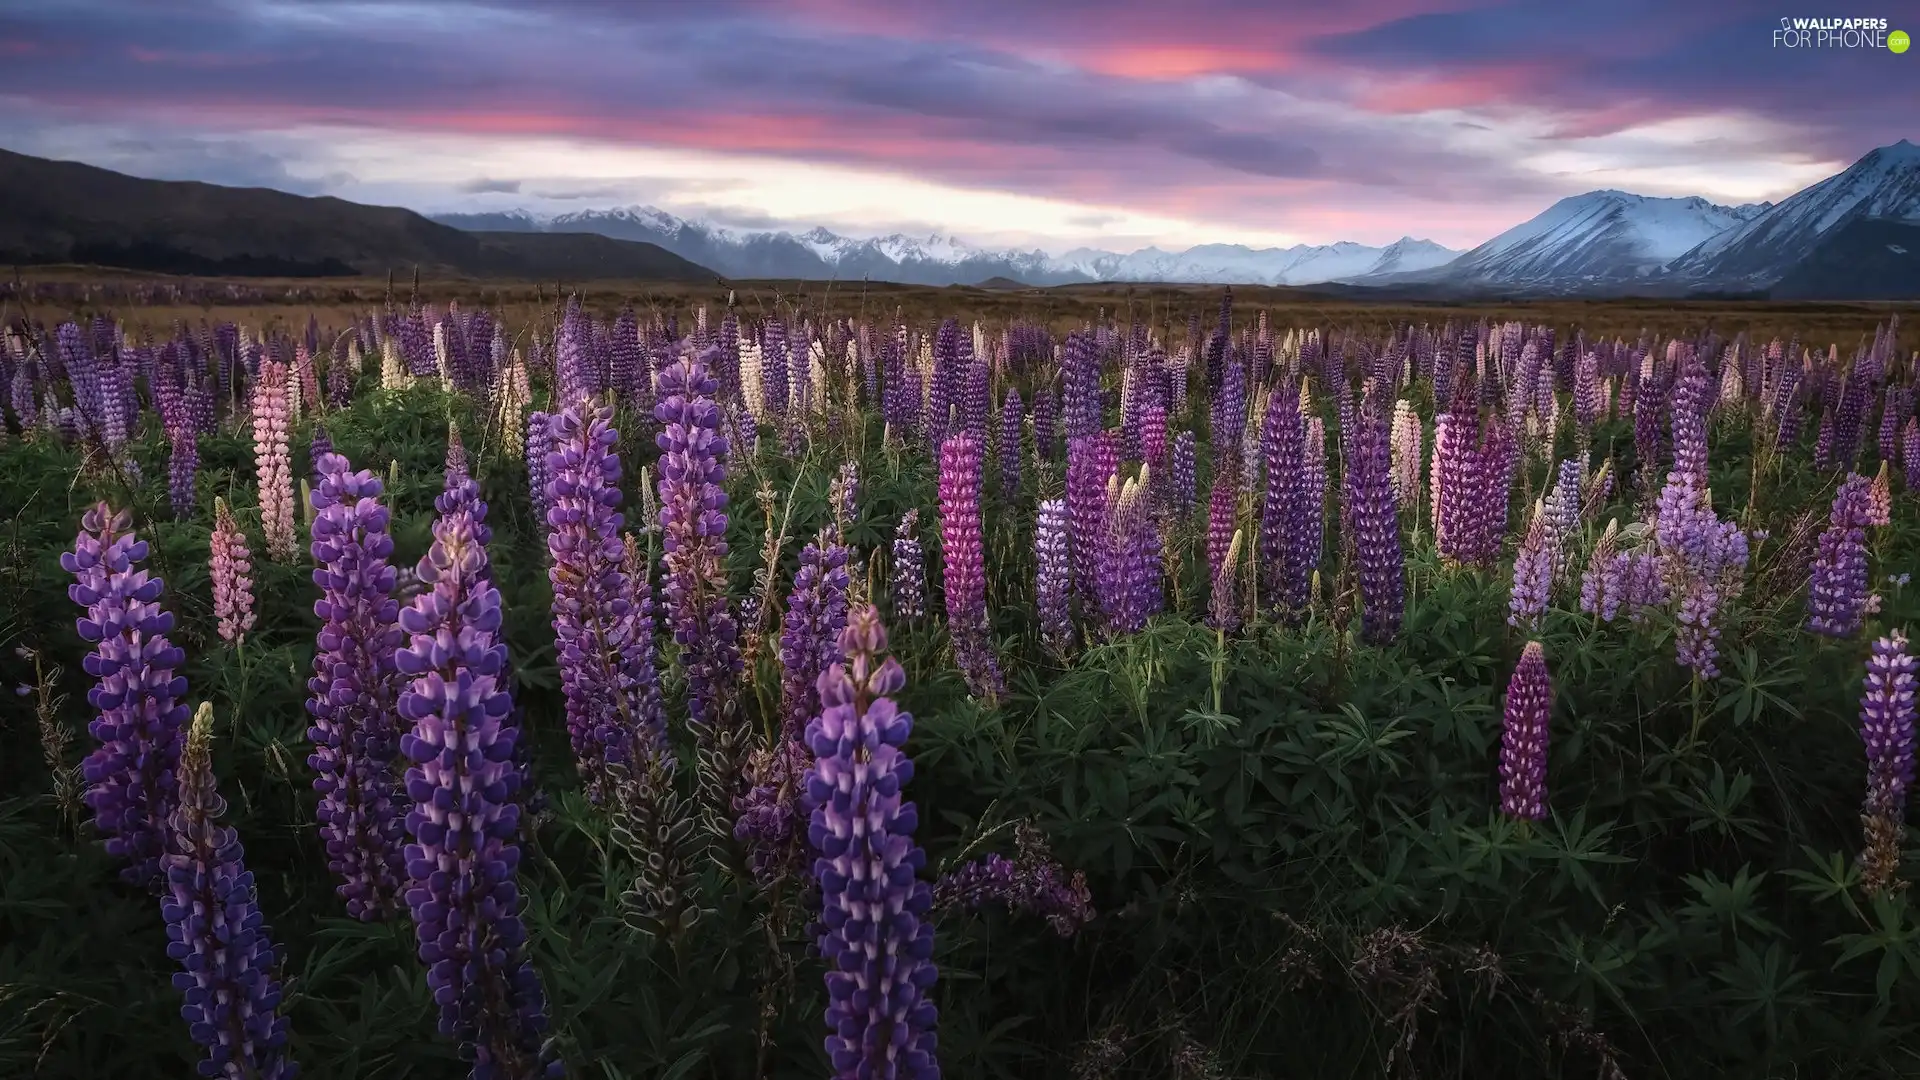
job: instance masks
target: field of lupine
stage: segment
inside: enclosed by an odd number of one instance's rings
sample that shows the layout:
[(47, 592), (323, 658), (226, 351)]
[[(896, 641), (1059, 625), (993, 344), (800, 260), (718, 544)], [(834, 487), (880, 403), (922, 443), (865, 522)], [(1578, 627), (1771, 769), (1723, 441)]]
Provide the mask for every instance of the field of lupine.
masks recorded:
[(91, 1077), (633, 1077), (1892, 1076), (1920, 1073), (1920, 913), (1911, 896), (1915, 585), (1920, 562), (1920, 374), (1890, 325), (1868, 342), (1598, 336), (1517, 322), (1282, 328), (1228, 300), (1177, 334), (1128, 325), (869, 324), (819, 311), (682, 310), (603, 319), (572, 304), (522, 326), (455, 305), (367, 313), (345, 325), (142, 325), (137, 309), (8, 327), (0, 353), (0, 672), (9, 688), (0, 730), (0, 1076)]

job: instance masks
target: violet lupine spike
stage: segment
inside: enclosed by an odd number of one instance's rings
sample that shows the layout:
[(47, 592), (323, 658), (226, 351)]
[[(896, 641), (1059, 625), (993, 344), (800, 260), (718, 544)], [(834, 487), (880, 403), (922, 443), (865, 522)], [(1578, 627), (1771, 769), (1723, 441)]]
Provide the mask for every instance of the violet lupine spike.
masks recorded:
[(210, 539), (210, 575), (213, 593), (213, 612), (217, 621), (217, 631), (222, 640), (236, 646), (243, 644), (246, 632), (252, 628), (255, 621), (251, 558), (244, 533), (240, 529), (224, 499), (215, 498), (215, 522)]
[(1326, 507), (1328, 480), (1325, 427), (1320, 417), (1307, 417), (1305, 450), (1301, 472), (1304, 479), (1301, 516), (1303, 521), (1302, 560), (1309, 569), (1309, 576), (1319, 568), (1324, 552), (1326, 525)]
[(367, 921), (383, 917), (396, 907), (404, 875), (398, 777), (394, 771), (398, 734), (394, 700), (398, 689), (394, 655), (403, 636), (396, 622), (398, 614), (388, 511), (377, 501), (384, 485), (371, 471), (354, 472), (345, 456), (330, 453), (320, 460), (321, 482), (313, 491), (312, 555), (318, 565), (311, 577), (322, 592), (313, 609), (321, 621), (307, 708), (314, 721), (308, 732), (316, 750), (307, 760), (317, 774), (313, 786), (321, 796), (317, 815), (331, 870), (342, 880), (337, 890), (351, 916)]
[(545, 522), (548, 510), (546, 493), (549, 479), (546, 461), (551, 448), (550, 415), (542, 411), (534, 411), (528, 415), (526, 432), (524, 440), (529, 492), (529, 497), (538, 521)]
[(268, 556), (278, 562), (289, 562), (296, 554), (294, 492), (289, 441), (289, 388), (286, 364), (276, 360), (264, 360), (252, 396), (254, 450), (258, 495)]
[(1904, 484), (1909, 493), (1920, 492), (1920, 417), (1915, 417), (1908, 420), (1903, 431), (1901, 441), (1901, 456), (1904, 473)]
[(1191, 430), (1182, 430), (1174, 440), (1172, 455), (1172, 483), (1174, 504), (1177, 511), (1183, 516), (1191, 513), (1197, 501), (1197, 466), (1196, 462), (1197, 442), (1195, 433)]
[(1071, 937), (1096, 915), (1083, 871), (1069, 873), (1052, 857), (1039, 831), (1024, 822), (1017, 831), (1018, 852), (1013, 860), (995, 852), (942, 876), (934, 885), (932, 895), (935, 909), (976, 910), (989, 902), (1001, 903), (1011, 911), (1042, 916), (1059, 937)]
[(1024, 405), (1018, 389), (1009, 389), (1000, 410), (1000, 420), (998, 454), (1001, 473), (1001, 496), (1010, 502), (1017, 499), (1020, 485), (1022, 457), (1022, 434), (1024, 426)]
[(628, 677), (620, 661), (632, 641), (632, 602), (622, 564), (625, 553), (620, 512), (620, 464), (615, 449), (619, 434), (611, 427), (612, 407), (569, 406), (552, 419), (553, 447), (547, 460), (549, 578), (552, 584), (552, 620), (568, 730), (578, 769), (590, 798), (600, 802), (608, 796), (608, 768), (629, 762), (640, 733)]
[(1071, 650), (1074, 640), (1068, 506), (1064, 499), (1042, 500), (1038, 508), (1035, 532), (1036, 579), (1035, 588), (1035, 603), (1043, 644), (1055, 657), (1063, 657)]
[(1915, 774), (1916, 662), (1903, 632), (1897, 630), (1873, 643), (1860, 706), (1860, 729), (1867, 760), (1867, 781), (1862, 817), (1867, 837), (1867, 849), (1862, 858), (1865, 883), (1870, 895), (1889, 890), (1897, 876), (1908, 792)]
[(1581, 580), (1579, 604), (1582, 612), (1597, 615), (1604, 622), (1610, 622), (1617, 610), (1620, 573), (1616, 557), (1619, 528), (1617, 519), (1612, 519), (1594, 546)]
[(704, 357), (689, 354), (660, 372), (655, 417), (664, 428), (655, 439), (661, 450), (659, 488), (667, 617), (688, 681), (688, 711), (691, 722), (702, 727), (716, 723), (742, 666), (735, 622), (730, 609), (725, 568), (727, 515), (724, 485), (728, 443), (719, 431), (719, 413), (712, 396), (717, 388)]
[(1543, 820), (1547, 815), (1547, 792), (1546, 779), (1552, 696), (1551, 683), (1542, 645), (1535, 640), (1528, 643), (1511, 677), (1506, 697), (1500, 765), (1500, 801), (1502, 813), (1519, 820)]
[(985, 570), (981, 500), (982, 467), (979, 441), (964, 433), (943, 439), (940, 450), (939, 479), (944, 594), (950, 632), (958, 661), (973, 693), (987, 698), (997, 695), (1000, 677), (988, 637)]
[(898, 621), (917, 621), (925, 616), (925, 591), (926, 573), (924, 549), (917, 535), (918, 508), (911, 508), (906, 511), (897, 527), (892, 549), (891, 590), (894, 618)]
[(1850, 475), (1834, 499), (1828, 526), (1817, 540), (1817, 553), (1810, 571), (1807, 628), (1828, 637), (1847, 637), (1858, 632), (1864, 624), (1868, 589), (1868, 554), (1865, 543), (1865, 528), (1873, 520), (1871, 482), (1865, 476)]
[(1357, 577), (1362, 596), (1362, 624), (1365, 638), (1376, 645), (1392, 640), (1400, 631), (1405, 611), (1404, 557), (1400, 542), (1397, 505), (1393, 485), (1393, 463), (1386, 420), (1364, 407), (1359, 415), (1359, 427), (1351, 441), (1351, 459), (1347, 462), (1346, 491), (1357, 564)]
[(411, 809), (404, 822), (413, 842), (404, 847), (408, 884), (405, 897), (414, 918), (418, 951), (439, 1009), (439, 1031), (456, 1039), (474, 1077), (504, 1080), (559, 1075), (559, 1065), (541, 1052), (547, 1021), (543, 988), (526, 954), (526, 935), (517, 880), (521, 772), (514, 755), (519, 730), (510, 720), (512, 709), (500, 594), (482, 571), (488, 561), (472, 515), (458, 509), (436, 521), (434, 542), (415, 570), (427, 586), (398, 617), (410, 642), (395, 655), (405, 681), (397, 705), (410, 729), (399, 739)]
[(1266, 484), (1259, 525), (1258, 566), (1274, 603), (1287, 613), (1297, 613), (1305, 608), (1313, 566), (1306, 563), (1305, 517), (1306, 479), (1304, 472), (1306, 428), (1299, 407), (1299, 394), (1284, 386), (1270, 396), (1264, 425)]
[(1229, 543), (1220, 567), (1212, 579), (1207, 620), (1207, 626), (1223, 633), (1235, 633), (1242, 624), (1239, 578), (1241, 557), (1244, 545), (1244, 530), (1236, 529)]
[(312, 473), (312, 478), (317, 479), (318, 475), (317, 463), (324, 455), (334, 451), (333, 442), (322, 427), (316, 425), (311, 439), (309, 451), (309, 462)]
[(167, 880), (160, 905), (169, 940), (166, 952), (184, 968), (171, 981), (186, 997), (181, 1012), (192, 1038), (208, 1051), (196, 1070), (199, 1075), (237, 1080), (293, 1080), (299, 1067), (287, 1057), (288, 1021), (277, 1013), (283, 995), (275, 971), (279, 958), (260, 908), (252, 873), (245, 868), (244, 851), (235, 829), (219, 822), (226, 809), (212, 769), (210, 748), (213, 713), (211, 704), (203, 702), (186, 739), (178, 770), (178, 804), (168, 819), (165, 852), (161, 859)]
[(1540, 501), (1536, 500), (1529, 526), (1515, 559), (1508, 621), (1510, 625), (1529, 631), (1537, 630), (1549, 605), (1555, 563), (1558, 557), (1557, 546), (1553, 542), (1547, 525), (1545, 509)]
[(937, 1011), (929, 993), (938, 974), (932, 962), (931, 889), (917, 878), (926, 858), (912, 838), (917, 826), (917, 808), (901, 797), (915, 770), (904, 749), (914, 721), (892, 699), (905, 685), (905, 672), (891, 656), (880, 660), (888, 645), (885, 631), (871, 606), (854, 612), (839, 644), (847, 662), (833, 665), (820, 679), (821, 714), (810, 722), (805, 736), (817, 760), (806, 776), (806, 798), (811, 811), (809, 839), (818, 856), (813, 869), (821, 891), (822, 916), (818, 947), (829, 967), (826, 1050), (835, 1077), (890, 1077), (938, 1080), (939, 1066), (935, 1056)]
[(95, 646), (82, 665), (97, 681), (86, 697), (97, 713), (88, 730), (98, 744), (81, 765), (86, 795), (109, 854), (125, 862), (120, 877), (131, 884), (154, 889), (161, 881), (166, 822), (177, 802), (176, 774), (187, 716), (185, 678), (174, 673), (184, 663), (185, 651), (168, 641), (175, 619), (157, 603), (165, 585), (137, 565), (148, 557), (149, 546), (132, 532), (130, 511), (115, 512), (100, 502), (84, 513), (73, 551), (60, 555), (61, 568), (76, 577), (68, 596), (87, 613), (75, 623), (80, 637)]
[(1037, 461), (1045, 462), (1054, 460), (1057, 437), (1058, 400), (1050, 385), (1041, 385), (1034, 391), (1033, 414), (1034, 454)]
[(1107, 514), (1107, 495), (1109, 482), (1117, 467), (1116, 449), (1108, 435), (1102, 433), (1069, 439), (1066, 482), (1066, 500), (1069, 518), (1069, 542), (1076, 593), (1085, 600), (1093, 602), (1102, 533)]
[(824, 537), (804, 547), (784, 614), (778, 653), (781, 671), (782, 739), (790, 741), (801, 738), (808, 720), (818, 712), (819, 702), (816, 684), (820, 675), (833, 663), (839, 661), (838, 640), (848, 618), (847, 548)]
[(1158, 531), (1154, 525), (1146, 492), (1149, 474), (1120, 483), (1116, 479), (1110, 508), (1105, 549), (1101, 564), (1100, 591), (1107, 632), (1114, 637), (1140, 632), (1163, 604), (1162, 564)]
[(199, 462), (197, 441), (198, 433), (185, 412), (186, 406), (183, 393), (179, 402), (172, 410), (164, 425), (169, 444), (168, 478), (170, 506), (176, 518), (184, 520), (192, 516), (196, 502), (197, 473)]

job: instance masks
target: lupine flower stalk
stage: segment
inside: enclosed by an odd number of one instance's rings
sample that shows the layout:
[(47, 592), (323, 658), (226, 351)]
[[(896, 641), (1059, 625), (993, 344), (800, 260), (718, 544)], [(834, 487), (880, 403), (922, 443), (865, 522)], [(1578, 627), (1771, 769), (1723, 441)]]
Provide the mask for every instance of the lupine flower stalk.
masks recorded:
[(1862, 858), (1864, 885), (1871, 896), (1893, 889), (1900, 861), (1907, 793), (1915, 772), (1916, 663), (1903, 632), (1897, 630), (1875, 642), (1867, 664), (1867, 673), (1860, 707), (1861, 733), (1867, 756), (1867, 783), (1862, 818), (1867, 843)]
[(1054, 656), (1063, 657), (1072, 647), (1074, 635), (1071, 606), (1072, 588), (1070, 553), (1068, 537), (1069, 519), (1067, 503), (1060, 498), (1040, 502), (1035, 530), (1036, 581), (1035, 585), (1036, 607), (1043, 643)]
[(935, 909), (954, 908), (971, 911), (995, 901), (1012, 911), (1043, 917), (1059, 937), (1071, 937), (1095, 915), (1084, 872), (1075, 870), (1070, 876), (1050, 853), (1043, 834), (1030, 823), (1022, 822), (1016, 829), (1017, 856), (1011, 860), (996, 852), (968, 863), (941, 877), (932, 890)]
[(96, 714), (88, 729), (98, 744), (82, 764), (86, 805), (91, 808), (109, 854), (122, 861), (121, 879), (151, 889), (161, 882), (166, 823), (177, 804), (176, 774), (187, 716), (185, 677), (175, 674), (185, 660), (184, 651), (167, 640), (175, 619), (158, 605), (164, 583), (137, 565), (148, 557), (149, 546), (131, 531), (131, 514), (99, 503), (84, 513), (73, 550), (60, 556), (61, 568), (75, 577), (68, 596), (87, 613), (75, 623), (81, 639), (95, 645), (82, 666), (97, 682), (86, 695)]
[(734, 692), (743, 663), (725, 575), (727, 513), (724, 487), (728, 442), (720, 432), (720, 413), (713, 397), (718, 385), (709, 368), (709, 354), (688, 353), (659, 373), (655, 417), (662, 427), (655, 440), (661, 450), (659, 487), (666, 616), (686, 676), (688, 716), (698, 743), (700, 804), (707, 830), (714, 838), (732, 837), (735, 827), (731, 819), (747, 736), (737, 728)]
[(1809, 580), (1807, 628), (1828, 637), (1846, 637), (1858, 632), (1864, 623), (1868, 589), (1868, 555), (1865, 542), (1865, 530), (1869, 525), (1886, 523), (1876, 513), (1869, 479), (1855, 474), (1848, 477), (1833, 501), (1828, 528), (1821, 533)]
[(213, 592), (213, 611), (217, 621), (217, 631), (221, 639), (236, 646), (243, 644), (246, 632), (253, 627), (255, 620), (250, 554), (245, 538), (223, 498), (215, 498), (215, 522), (210, 540), (210, 574)]
[(970, 436), (962, 433), (943, 440), (940, 447), (939, 492), (942, 537), (943, 587), (950, 631), (958, 661), (974, 694), (990, 698), (999, 692), (1000, 677), (988, 638), (981, 488), (982, 484), (980, 444)]
[(252, 398), (254, 450), (259, 501), (269, 557), (282, 563), (291, 560), (296, 552), (293, 492), (289, 438), (289, 385), (286, 365), (279, 361), (263, 360)]
[(520, 731), (512, 721), (506, 644), (500, 640), (501, 596), (483, 570), (488, 560), (472, 514), (457, 505), (436, 522), (433, 543), (415, 571), (427, 586), (398, 617), (410, 643), (396, 653), (397, 667), (406, 680), (397, 705), (410, 729), (399, 739), (411, 809), (404, 822), (413, 842), (404, 847), (408, 886), (405, 897), (413, 915), (419, 954), (439, 1011), (440, 1032), (456, 1038), (473, 1077), (509, 1080), (559, 1074), (559, 1065), (541, 1050), (547, 1020), (543, 988), (528, 958), (517, 877), (521, 774), (515, 751)]
[(1527, 630), (1537, 630), (1549, 604), (1555, 562), (1558, 558), (1558, 551), (1547, 526), (1545, 509), (1540, 501), (1536, 500), (1529, 526), (1515, 559), (1508, 624)]
[(917, 534), (918, 508), (908, 508), (897, 527), (892, 549), (892, 573), (890, 582), (894, 618), (899, 621), (917, 621), (925, 616), (925, 583), (926, 575), (924, 550)]
[(1369, 407), (1362, 408), (1349, 443), (1351, 456), (1346, 465), (1346, 505), (1354, 543), (1358, 581), (1362, 597), (1362, 620), (1364, 636), (1373, 643), (1385, 643), (1397, 635), (1403, 622), (1405, 605), (1404, 558), (1400, 541), (1397, 507), (1393, 485), (1393, 468), (1387, 423)]
[(227, 807), (217, 790), (210, 750), (213, 715), (211, 703), (203, 703), (191, 726), (178, 766), (178, 803), (169, 818), (162, 862), (167, 880), (160, 904), (169, 940), (166, 952), (184, 968), (173, 976), (173, 985), (186, 996), (181, 1012), (193, 1039), (207, 1051), (196, 1070), (200, 1076), (242, 1080), (292, 1080), (299, 1068), (285, 1055), (289, 1024), (278, 1012), (282, 994), (275, 970), (279, 958), (260, 909), (252, 873), (244, 866), (244, 851), (233, 828), (219, 822)]
[(1506, 697), (1500, 765), (1500, 796), (1502, 813), (1519, 820), (1543, 820), (1547, 815), (1546, 773), (1552, 691), (1543, 648), (1539, 641), (1528, 642), (1511, 678)]
[(345, 456), (328, 453), (319, 463), (322, 480), (311, 496), (316, 515), (312, 527), (313, 580), (322, 592), (313, 609), (322, 622), (306, 706), (314, 721), (308, 733), (316, 748), (307, 761), (317, 774), (313, 786), (320, 796), (318, 819), (331, 870), (342, 880), (337, 890), (351, 916), (368, 921), (386, 916), (397, 904), (404, 875), (398, 778), (393, 768), (398, 747), (395, 652), (403, 636), (396, 622), (398, 614), (388, 511), (378, 501), (384, 485), (371, 471), (354, 472)]
[(802, 736), (807, 721), (819, 711), (818, 678), (833, 662), (839, 661), (838, 642), (848, 616), (847, 547), (824, 536), (803, 549), (784, 615), (779, 650), (781, 673), (782, 739), (795, 742)]
[(641, 735), (634, 674), (622, 662), (631, 649), (651, 649), (650, 626), (637, 626), (628, 577), (621, 568), (625, 553), (620, 512), (620, 463), (614, 449), (619, 434), (611, 427), (613, 408), (577, 403), (556, 414), (550, 422), (553, 439), (546, 466), (547, 482), (549, 577), (552, 584), (552, 621), (568, 730), (577, 766), (591, 799), (602, 802), (608, 793), (608, 767), (628, 762)]
[(888, 639), (875, 611), (865, 606), (853, 614), (839, 644), (846, 661), (832, 666), (818, 682), (823, 711), (809, 723), (805, 736), (817, 760), (806, 776), (806, 793), (811, 812), (809, 839), (818, 856), (813, 867), (821, 892), (819, 951), (829, 965), (826, 1050), (834, 1077), (938, 1078), (939, 1068), (935, 1055), (937, 1011), (929, 993), (937, 976), (932, 960), (931, 889), (917, 878), (926, 855), (911, 839), (917, 825), (917, 808), (902, 799), (902, 789), (913, 777), (913, 765), (903, 752), (913, 721), (892, 699), (905, 685), (905, 672), (891, 656), (881, 660)]

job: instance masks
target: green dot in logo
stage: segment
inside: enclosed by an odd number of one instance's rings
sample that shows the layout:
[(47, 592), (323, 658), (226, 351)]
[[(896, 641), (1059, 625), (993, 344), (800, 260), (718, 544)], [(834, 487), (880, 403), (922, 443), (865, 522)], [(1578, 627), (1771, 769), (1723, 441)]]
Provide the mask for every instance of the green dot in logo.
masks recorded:
[(1887, 41), (1888, 47), (1894, 54), (1902, 54), (1909, 50), (1910, 38), (1906, 31), (1894, 31), (1889, 34)]

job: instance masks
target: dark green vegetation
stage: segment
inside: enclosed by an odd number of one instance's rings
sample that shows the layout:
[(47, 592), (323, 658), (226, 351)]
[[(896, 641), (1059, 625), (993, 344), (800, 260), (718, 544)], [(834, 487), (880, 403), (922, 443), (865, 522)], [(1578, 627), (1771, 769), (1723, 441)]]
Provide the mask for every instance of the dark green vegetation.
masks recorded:
[(484, 278), (616, 278), (699, 282), (712, 280), (713, 273), (654, 245), (587, 234), (469, 233), (433, 222), (409, 210), (361, 205), (330, 197), (306, 197), (270, 190), (142, 179), (75, 162), (52, 161), (0, 150), (0, 261), (17, 264), (84, 263), (174, 274), (291, 277), (323, 277), (425, 272)]
[[(940, 870), (988, 850), (1010, 851), (1013, 821), (1036, 819), (1063, 864), (1086, 871), (1100, 917), (1069, 941), (1032, 919), (948, 912), (938, 917), (942, 1059), (953, 1077), (1510, 1077), (1899, 1076), (1920, 1073), (1920, 916), (1907, 893), (1868, 903), (1855, 886), (1863, 760), (1854, 724), (1866, 638), (1833, 643), (1802, 632), (1808, 533), (1794, 523), (1823, 516), (1838, 476), (1813, 470), (1807, 444), (1753, 476), (1748, 422), (1727, 416), (1712, 430), (1714, 505), (1772, 535), (1757, 547), (1747, 590), (1723, 615), (1722, 679), (1698, 686), (1674, 663), (1670, 625), (1597, 625), (1560, 595), (1542, 636), (1555, 687), (1548, 823), (1521, 828), (1495, 815), (1501, 691), (1526, 639), (1505, 624), (1509, 574), (1441, 570), (1424, 534), (1409, 545), (1409, 620), (1397, 644), (1361, 646), (1330, 553), (1326, 600), (1304, 628), (1259, 625), (1225, 642), (1202, 627), (1204, 560), (1190, 521), (1165, 615), (1138, 636), (1056, 665), (1040, 653), (1031, 611), (1033, 488), (1010, 503), (988, 482), (989, 603), (1011, 695), (993, 709), (968, 699), (935, 623), (891, 627), (908, 679), (921, 839)], [(189, 656), (190, 697), (216, 703), (215, 762), (285, 961), (296, 1054), (311, 1078), (455, 1077), (464, 1071), (438, 1036), (407, 924), (366, 927), (343, 917), (314, 834), (303, 703), (315, 627), (307, 560), (276, 567), (260, 553), (248, 438), (204, 438), (196, 519), (168, 521), (164, 442), (149, 412), (133, 455), (147, 480), (136, 491), (62, 446), (11, 439), (0, 451), (0, 668), (7, 686), (36, 677), (13, 648), (29, 644), (60, 666), (69, 766), (86, 747), (82, 651), (57, 560), (93, 499), (132, 507)], [(822, 1076), (820, 968), (800, 930), (709, 872), (704, 896), (725, 898), (676, 950), (650, 943), (623, 924), (619, 899), (634, 870), (577, 790), (560, 717), (540, 534), (529, 512), (523, 466), (481, 435), (467, 407), (426, 389), (387, 395), (366, 378), (351, 409), (324, 417), (329, 435), (356, 465), (392, 475), (398, 564), (424, 553), (450, 418), (460, 419), (488, 502), (513, 663), (551, 807), (522, 863), (534, 952), (575, 1077), (750, 1077), (764, 1035), (768, 1076)], [(156, 903), (118, 883), (78, 809), (53, 801), (30, 699), (6, 697), (0, 734), (0, 1076), (177, 1078), (191, 1057)], [(793, 506), (786, 560), (827, 520), (826, 485), (841, 460), (858, 459), (864, 486), (851, 542), (884, 582), (883, 547), (904, 510), (921, 509), (939, 610), (933, 476), (923, 450), (883, 451), (873, 418), (791, 462), (765, 437), (759, 457), (731, 466), (733, 595), (746, 595), (762, 541), (754, 493), (764, 482)], [(261, 622), (239, 653), (219, 646), (210, 612), (206, 538), (214, 496), (228, 497), (254, 539)], [(1914, 585), (1887, 585), (1888, 572), (1920, 567), (1920, 502), (1904, 491), (1874, 542), (1874, 585), (1885, 601), (1868, 634), (1920, 621)], [(639, 471), (656, 453), (630, 415), (619, 422), (630, 514)], [(1636, 475), (1630, 430), (1614, 421), (1594, 437), (1623, 478)], [(753, 674), (762, 710), (771, 711), (779, 676), (766, 650)], [(294, 475), (305, 476), (310, 420), (295, 429)], [(1534, 461), (1516, 502), (1541, 492), (1546, 468)], [(1599, 516), (1632, 517), (1630, 489)]]

